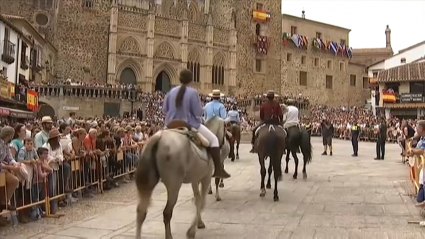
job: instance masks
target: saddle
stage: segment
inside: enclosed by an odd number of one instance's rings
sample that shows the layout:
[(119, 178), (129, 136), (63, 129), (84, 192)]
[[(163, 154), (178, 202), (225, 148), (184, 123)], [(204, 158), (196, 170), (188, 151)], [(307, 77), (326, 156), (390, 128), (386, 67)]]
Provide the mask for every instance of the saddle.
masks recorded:
[(269, 127), (269, 131), (276, 128), (277, 127), (279, 127), (285, 130), (286, 133), (286, 130), (282, 127), (284, 126), (278, 125), (268, 124), (264, 124), (260, 126), (256, 129), (255, 134), (256, 138), (258, 136), (258, 132), (264, 127), (268, 125)]
[(187, 136), (191, 142), (195, 144), (198, 148), (208, 148), (210, 145), (209, 141), (201, 134), (195, 129), (190, 127), (186, 122), (177, 120), (175, 120), (170, 122), (167, 126), (167, 130), (170, 130)]

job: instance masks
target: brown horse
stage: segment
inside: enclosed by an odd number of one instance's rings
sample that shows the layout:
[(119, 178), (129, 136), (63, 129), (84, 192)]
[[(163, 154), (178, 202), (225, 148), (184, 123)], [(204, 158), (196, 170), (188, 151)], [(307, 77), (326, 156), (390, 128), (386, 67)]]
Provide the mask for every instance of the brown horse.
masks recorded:
[[(230, 148), (229, 159), (230, 157), (232, 162), (235, 161), (235, 155), (236, 157), (236, 159), (239, 160), (239, 148), (241, 137), (241, 130), (240, 126), (236, 123), (230, 123), (230, 125), (229, 130), (232, 135), (232, 137), (230, 141), (229, 140), (230, 146)], [(235, 148), (235, 144), (236, 142), (236, 156), (235, 153), (234, 152)]]

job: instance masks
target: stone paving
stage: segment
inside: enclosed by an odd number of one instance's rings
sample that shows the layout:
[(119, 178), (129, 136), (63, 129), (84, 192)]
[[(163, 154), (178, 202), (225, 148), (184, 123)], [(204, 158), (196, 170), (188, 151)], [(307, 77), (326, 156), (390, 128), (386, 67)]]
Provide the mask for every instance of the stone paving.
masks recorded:
[[(351, 157), (351, 145), (349, 141), (334, 140), (334, 156), (321, 156), (322, 148), (320, 138), (313, 138), (314, 155), (312, 164), (307, 167), (308, 179), (303, 181), (301, 173), (298, 180), (293, 180), (294, 162), (290, 161), (289, 172), (279, 184), (280, 202), (273, 202), (273, 191), (269, 189), (265, 198), (259, 198), (260, 177), (257, 156), (247, 153), (251, 147), (244, 143), (240, 149), (241, 159), (233, 163), (226, 161), (226, 169), (232, 174), (232, 178), (224, 182), (225, 186), (221, 191), (222, 201), (216, 202), (213, 195), (209, 195), (207, 205), (203, 215), (207, 229), (198, 230), (197, 238), (268, 239), (277, 238), (281, 239), (292, 238), (377, 238), (425, 238), (425, 232), (418, 225), (407, 225), (409, 219), (420, 219), (419, 211), (415, 208), (411, 197), (407, 196), (403, 186), (408, 178), (408, 167), (401, 164), (399, 147), (394, 144), (387, 144), (387, 158), (383, 161), (373, 161), (375, 147), (374, 143), (360, 143), (360, 152), (357, 158)], [(65, 239), (116, 239), (135, 238), (136, 193), (134, 185), (130, 184), (81, 203), (65, 212), (67, 215), (55, 223), (55, 219), (44, 219), (43, 221), (22, 226), (8, 235), (0, 234), (0, 238)], [(192, 201), (192, 192), (189, 185), (184, 185), (173, 215), (172, 228), (174, 238), (184, 238), (195, 211)], [(162, 211), (166, 201), (165, 189), (161, 183), (156, 189), (147, 219), (143, 228), (143, 238), (164, 238)], [(103, 205), (88, 215), (83, 213), (75, 221), (66, 221), (67, 217), (73, 217), (72, 210), (88, 211)], [(21, 232), (29, 227), (37, 228), (25, 235)], [(303, 169), (300, 161), (299, 172)]]

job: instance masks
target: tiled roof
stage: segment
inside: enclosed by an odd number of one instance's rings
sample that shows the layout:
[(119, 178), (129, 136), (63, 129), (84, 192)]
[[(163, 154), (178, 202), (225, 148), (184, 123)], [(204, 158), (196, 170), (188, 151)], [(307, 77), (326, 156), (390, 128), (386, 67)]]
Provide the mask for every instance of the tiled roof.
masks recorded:
[(393, 53), (391, 48), (360, 48), (356, 49), (353, 49), (353, 55), (364, 54), (370, 54), (387, 53)]
[(381, 71), (378, 74), (377, 81), (378, 83), (383, 82), (398, 82), (421, 81), (425, 81), (425, 62), (420, 62), (418, 63), (412, 63), (406, 64), (396, 67)]

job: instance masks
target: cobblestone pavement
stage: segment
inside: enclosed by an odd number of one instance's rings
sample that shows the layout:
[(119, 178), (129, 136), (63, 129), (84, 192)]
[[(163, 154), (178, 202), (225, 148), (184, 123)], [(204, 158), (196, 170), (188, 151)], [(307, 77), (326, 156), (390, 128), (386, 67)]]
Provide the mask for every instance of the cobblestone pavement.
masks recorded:
[[(208, 198), (208, 203), (203, 215), (207, 228), (198, 231), (197, 238), (245, 238), (249, 239), (296, 238), (371, 238), (375, 239), (386, 238), (424, 238), (425, 234), (419, 226), (406, 224), (408, 220), (420, 218), (419, 211), (415, 208), (411, 198), (407, 196), (403, 186), (408, 178), (408, 167), (401, 164), (399, 146), (392, 144), (387, 144), (387, 158), (383, 161), (373, 161), (375, 144), (371, 143), (360, 143), (360, 157), (351, 158), (351, 145), (349, 141), (334, 140), (334, 156), (321, 156), (322, 148), (319, 138), (313, 138), (314, 155), (312, 164), (308, 168), (308, 180), (293, 180), (294, 162), (290, 161), (289, 172), (279, 184), (280, 202), (273, 202), (273, 192), (269, 189), (265, 198), (259, 198), (260, 175), (257, 157), (248, 153), (250, 146), (246, 144), (241, 145), (241, 160), (234, 162), (226, 161), (226, 167), (233, 177), (225, 182), (225, 186), (221, 193), (222, 201), (217, 203), (211, 194)], [(116, 239), (135, 238), (135, 223), (136, 193), (134, 184), (128, 184), (92, 199), (86, 200), (70, 208), (63, 209), (65, 216), (59, 219), (48, 219), (15, 228), (0, 228), (0, 238), (65, 239), (79, 238), (96, 239)], [(189, 185), (184, 185), (174, 212), (172, 223), (174, 238), (184, 238), (195, 211), (192, 201), (192, 193)], [(166, 201), (166, 191), (161, 183), (156, 189), (148, 217), (143, 228), (144, 238), (164, 238), (164, 229), (162, 219), (162, 211)], [(298, 170), (302, 170), (301, 162)]]

